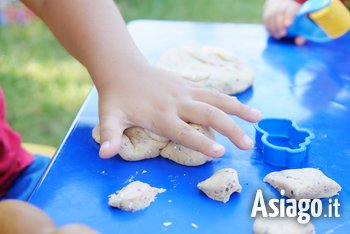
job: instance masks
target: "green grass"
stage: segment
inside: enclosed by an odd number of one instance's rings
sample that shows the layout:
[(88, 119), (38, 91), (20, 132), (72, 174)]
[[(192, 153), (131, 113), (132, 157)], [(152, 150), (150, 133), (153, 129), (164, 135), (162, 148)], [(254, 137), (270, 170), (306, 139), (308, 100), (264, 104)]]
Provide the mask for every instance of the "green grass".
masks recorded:
[[(37, 20), (25, 25), (12, 25), (0, 26), (0, 83), (5, 93), (7, 104), (7, 116), (11, 126), (17, 131), (21, 133), (24, 141), (28, 142), (58, 146), (72, 122), (90, 88), (92, 83), (85, 69), (76, 61), (58, 44), (45, 25)], [(136, 19), (155, 19), (201, 21), (260, 23), (263, 0), (203, 0), (199, 1), (181, 0), (119, 0), (119, 6), (127, 22)]]
[(71, 57), (60, 47), (46, 27), (41, 22), (37, 21), (25, 26), (11, 25), (0, 28), (0, 83), (4, 91), (7, 103), (7, 114), (8, 120), (13, 128), (21, 133), (24, 141), (57, 146), (61, 140), (77, 112), (79, 107), (91, 86), (91, 81), (82, 66)]
[(262, 12), (263, 0), (120, 0), (117, 1), (125, 19), (128, 21), (141, 18), (146, 19), (157, 19), (178, 20), (201, 21), (228, 22), (236, 22), (255, 23), (262, 22), (261, 16)]

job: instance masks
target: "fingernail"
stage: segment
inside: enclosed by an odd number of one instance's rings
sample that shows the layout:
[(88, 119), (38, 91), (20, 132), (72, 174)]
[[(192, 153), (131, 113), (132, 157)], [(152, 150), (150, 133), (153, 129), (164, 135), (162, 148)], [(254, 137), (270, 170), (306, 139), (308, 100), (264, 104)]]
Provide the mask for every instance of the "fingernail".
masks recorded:
[(251, 149), (253, 146), (253, 141), (252, 140), (249, 136), (245, 135), (243, 137), (243, 141), (245, 145), (250, 147)]
[(105, 143), (104, 141), (100, 148), (100, 153), (105, 149), (109, 148), (110, 146), (110, 142), (109, 141), (105, 141)]
[(212, 145), (212, 148), (213, 152), (219, 152), (224, 150), (224, 146), (223, 146), (219, 144), (216, 143)]
[(262, 117), (262, 113), (258, 110), (254, 109), (251, 109), (251, 116), (257, 118), (261, 118)]

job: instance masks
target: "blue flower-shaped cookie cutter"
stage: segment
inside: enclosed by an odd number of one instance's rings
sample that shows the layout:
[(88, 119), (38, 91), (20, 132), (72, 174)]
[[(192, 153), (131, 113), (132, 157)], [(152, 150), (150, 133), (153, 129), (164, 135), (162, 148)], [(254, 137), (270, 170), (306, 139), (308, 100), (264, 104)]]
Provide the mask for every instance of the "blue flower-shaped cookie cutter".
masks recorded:
[(288, 119), (270, 118), (266, 118), (255, 124), (256, 133), (255, 138), (256, 146), (261, 150), (264, 161), (273, 165), (291, 168), (297, 168), (303, 166), (307, 158), (311, 141), (314, 137), (314, 134), (307, 129), (299, 128), (294, 121)]

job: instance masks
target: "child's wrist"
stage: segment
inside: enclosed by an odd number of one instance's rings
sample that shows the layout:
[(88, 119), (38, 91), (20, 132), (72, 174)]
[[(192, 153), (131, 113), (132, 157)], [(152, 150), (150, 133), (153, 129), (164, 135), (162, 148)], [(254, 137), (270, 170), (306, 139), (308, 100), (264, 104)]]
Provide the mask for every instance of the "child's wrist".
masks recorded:
[(127, 79), (134, 73), (142, 74), (142, 71), (145, 71), (150, 68), (150, 64), (144, 59), (133, 56), (125, 56), (124, 58), (120, 58), (119, 56), (113, 60), (110, 60), (93, 65), (88, 68), (89, 73), (91, 76), (97, 89), (104, 89), (110, 87), (112, 83), (125, 83), (121, 81)]

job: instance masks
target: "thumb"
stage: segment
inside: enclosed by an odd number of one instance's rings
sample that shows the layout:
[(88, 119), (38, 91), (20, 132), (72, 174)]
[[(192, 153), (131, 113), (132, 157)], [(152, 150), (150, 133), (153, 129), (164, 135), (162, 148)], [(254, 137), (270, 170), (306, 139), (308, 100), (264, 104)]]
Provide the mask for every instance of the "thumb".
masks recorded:
[(99, 122), (100, 130), (100, 140), (101, 144), (99, 154), (101, 158), (110, 158), (119, 153), (121, 146), (121, 141), (122, 135), (125, 129), (121, 123), (118, 118), (100, 118), (100, 124)]

